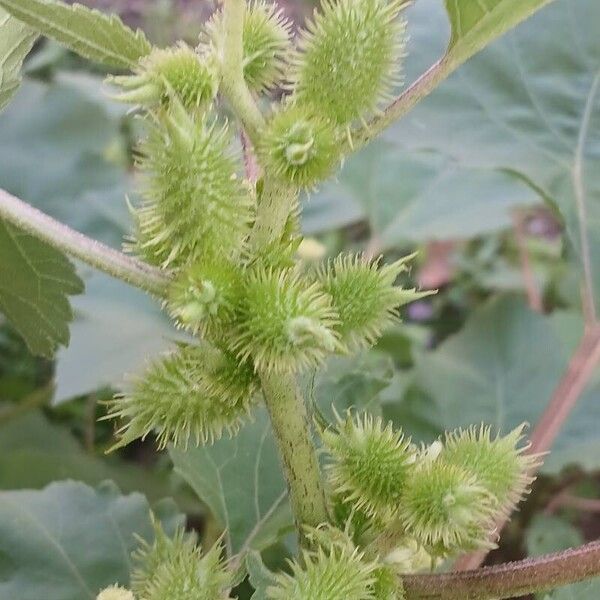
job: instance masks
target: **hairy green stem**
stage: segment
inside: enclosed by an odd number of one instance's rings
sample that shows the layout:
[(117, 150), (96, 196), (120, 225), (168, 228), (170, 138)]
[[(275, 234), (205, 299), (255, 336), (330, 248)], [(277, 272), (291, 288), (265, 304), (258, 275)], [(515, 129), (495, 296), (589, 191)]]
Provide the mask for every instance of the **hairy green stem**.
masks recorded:
[(316, 451), (311, 436), (311, 427), (305, 403), (300, 393), (294, 376), (268, 373), (262, 373), (261, 380), (266, 405), (270, 415), (273, 428), (288, 485), (292, 509), (298, 528), (301, 534), (301, 526), (306, 525), (315, 527), (328, 520), (325, 498)]
[(366, 145), (397, 120), (406, 114), (424, 98), (428, 95), (461, 64), (453, 61), (447, 55), (435, 63), (380, 114), (372, 119), (365, 128), (358, 132), (352, 134), (352, 146), (351, 150), (357, 150)]
[(298, 191), (282, 184), (277, 183), (270, 179), (265, 179), (264, 187), (258, 201), (257, 216), (250, 237), (250, 247), (257, 249), (281, 238), (286, 224), (290, 215), (295, 209), (298, 198)]
[(101, 271), (160, 297), (164, 295), (170, 280), (169, 275), (163, 271), (111, 248), (80, 233), (59, 222), (3, 190), (0, 190), (0, 217), (8, 222), (54, 247), (72, 256)]
[(593, 542), (578, 548), (523, 561), (474, 570), (435, 575), (408, 575), (402, 577), (407, 600), (501, 600), (549, 590), (600, 575), (600, 542)]
[(246, 0), (225, 0), (223, 9), (225, 37), (224, 41), (222, 61), (222, 81), (221, 90), (227, 98), (253, 144), (257, 144), (260, 132), (264, 125), (264, 118), (244, 80), (243, 67), (243, 27), (246, 8)]

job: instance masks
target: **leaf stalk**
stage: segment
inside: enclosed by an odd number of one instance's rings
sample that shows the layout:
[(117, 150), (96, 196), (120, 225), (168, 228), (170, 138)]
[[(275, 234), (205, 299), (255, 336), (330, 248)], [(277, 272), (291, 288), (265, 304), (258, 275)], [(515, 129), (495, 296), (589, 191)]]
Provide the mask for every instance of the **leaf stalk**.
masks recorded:
[(105, 273), (159, 297), (163, 297), (170, 280), (170, 274), (107, 246), (80, 233), (59, 222), (5, 191), (0, 189), (0, 217), (15, 226), (47, 243), (51, 246)]

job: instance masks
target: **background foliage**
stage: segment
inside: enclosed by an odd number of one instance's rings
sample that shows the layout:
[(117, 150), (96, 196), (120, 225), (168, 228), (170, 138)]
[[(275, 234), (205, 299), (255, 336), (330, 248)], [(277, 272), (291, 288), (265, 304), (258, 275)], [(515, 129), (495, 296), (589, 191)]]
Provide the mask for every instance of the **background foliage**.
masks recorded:
[[(557, 0), (465, 64), (416, 109), (373, 144), (348, 160), (341, 175), (304, 201), (304, 233), (317, 241), (316, 254), (334, 254), (342, 249), (363, 249), (390, 259), (419, 248), (418, 264), (409, 277), (425, 288), (439, 288), (439, 294), (412, 305), (404, 314), (405, 325), (389, 330), (377, 347), (353, 359), (333, 359), (324, 374), (304, 378), (307, 395), (325, 413), (355, 405), (391, 419), (419, 440), (432, 440), (445, 428), (486, 421), (505, 433), (523, 420), (536, 423), (556, 388), (584, 331), (578, 276), (588, 270), (591, 282), (585, 310), (593, 312), (600, 288), (600, 171), (594, 168), (600, 158), (600, 5), (592, 0)], [(0, 315), (0, 599), (38, 600), (51, 571), (55, 582), (49, 600), (93, 599), (97, 590), (117, 579), (126, 584), (129, 551), (137, 544), (131, 533), (151, 537), (147, 507), (164, 497), (173, 496), (178, 507), (157, 505), (169, 528), (186, 512), (189, 526), (198, 529), (208, 544), (228, 528), (227, 547), (258, 549), (271, 567), (292, 551), (291, 518), (273, 441), (263, 413), (233, 440), (221, 440), (212, 447), (156, 454), (151, 440), (107, 457), (102, 453), (113, 441), (112, 426), (95, 421), (103, 411), (97, 405), (122, 384), (124, 373), (133, 373), (181, 337), (147, 295), (77, 265), (78, 276), (59, 258), (35, 249), (35, 241), (8, 228), (0, 236), (0, 308), (5, 315), (28, 310), (26, 301), (39, 276), (34, 264), (19, 264), (19, 246), (53, 265), (52, 279), (63, 281), (58, 296), (49, 286), (39, 302), (54, 314), (39, 313), (28, 330), (15, 331)], [(25, 65), (25, 80), (15, 99), (0, 116), (0, 186), (76, 229), (118, 249), (131, 225), (124, 197), (131, 194), (131, 150), (137, 123), (106, 97), (102, 73), (46, 40), (39, 43)], [(600, 504), (600, 380), (596, 372), (564, 426), (530, 499), (505, 533), (501, 547), (489, 560), (502, 561), (568, 547), (598, 536)], [(408, 12), (410, 38), (405, 79), (410, 82), (442, 54), (451, 36), (447, 16), (440, 0), (419, 0)], [(131, 22), (147, 25), (153, 39), (197, 35), (188, 14), (203, 18), (211, 8), (123, 1), (110, 3)], [(599, 584), (593, 581), (554, 592), (554, 600), (598, 598)], [(477, 42), (478, 31), (466, 28), (463, 40), (452, 38), (453, 53)], [(285, 9), (300, 20), (312, 7), (295, 2)], [(32, 358), (22, 338), (35, 353), (49, 356), (58, 341), (64, 345), (53, 360)], [(250, 585), (240, 586), (240, 598), (250, 598)], [(454, 24), (473, 15), (452, 13)], [(81, 518), (90, 537), (79, 536)], [(22, 527), (32, 532), (24, 544)]]

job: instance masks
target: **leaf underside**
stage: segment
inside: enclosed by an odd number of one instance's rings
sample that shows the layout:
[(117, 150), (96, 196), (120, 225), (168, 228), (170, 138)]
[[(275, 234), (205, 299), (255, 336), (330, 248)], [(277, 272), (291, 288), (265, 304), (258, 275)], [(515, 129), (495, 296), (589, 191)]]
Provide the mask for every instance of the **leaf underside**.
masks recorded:
[(0, 309), (24, 338), (32, 353), (50, 358), (59, 345), (67, 345), (69, 341), (69, 332), (68, 325), (74, 316), (67, 295), (82, 293), (84, 287), (73, 266), (67, 258), (55, 249), (0, 220)]
[(16, 18), (44, 35), (57, 41), (87, 59), (115, 67), (124, 68), (134, 67), (142, 57), (146, 56), (151, 51), (151, 44), (141, 30), (134, 31), (125, 25), (118, 16), (105, 14), (97, 10), (88, 8), (79, 4), (68, 5), (61, 2), (46, 0), (0, 0), (0, 5)]
[(23, 61), (31, 49), (37, 37), (37, 33), (27, 26), (10, 15), (0, 8), (0, 112), (5, 107), (16, 92), (21, 82), (20, 72)]

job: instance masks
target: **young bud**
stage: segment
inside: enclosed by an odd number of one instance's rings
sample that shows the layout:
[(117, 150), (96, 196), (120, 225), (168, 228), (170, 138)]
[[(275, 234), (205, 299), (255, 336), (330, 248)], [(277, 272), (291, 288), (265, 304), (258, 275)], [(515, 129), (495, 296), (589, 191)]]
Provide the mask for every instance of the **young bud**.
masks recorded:
[(346, 125), (375, 109), (398, 81), (399, 62), (405, 45), (405, 22), (397, 18), (401, 9), (408, 4), (407, 0), (322, 0), (322, 12), (317, 12), (305, 32), (301, 35), (300, 50), (294, 59), (295, 67), (292, 82), (296, 97), (304, 104), (311, 104), (330, 120), (340, 125)]
[(486, 489), (478, 483), (477, 478), (464, 469), (440, 460), (424, 462), (415, 469), (405, 487), (401, 502), (400, 517), (404, 524), (407, 534), (413, 537), (433, 555), (444, 556), (453, 551), (466, 551), (486, 546), (488, 533), (494, 514), (494, 500)]
[(291, 270), (276, 271), (272, 269), (258, 268), (249, 274), (245, 284), (244, 297), (240, 305), (239, 322), (232, 345), (242, 360), (251, 359), (257, 369), (265, 369), (275, 372), (290, 372), (320, 364), (328, 354), (338, 350), (337, 336), (332, 329), (336, 322), (336, 314), (331, 305), (331, 299), (317, 284), (306, 282), (299, 273)]
[(322, 118), (314, 115), (312, 110), (295, 104), (288, 104), (276, 112), (267, 126), (258, 149), (258, 156), (266, 172), (299, 187), (311, 187), (327, 178), (339, 159), (339, 141), (333, 128)]
[(447, 434), (443, 452), (443, 457), (446, 462), (459, 466), (475, 475), (479, 483), (484, 487), (497, 499), (498, 505), (497, 510), (504, 515), (508, 515), (528, 492), (534, 478), (528, 474), (530, 470), (540, 464), (539, 456), (526, 454), (529, 445), (518, 446), (523, 438), (524, 424), (518, 427), (504, 437), (497, 436), (492, 439), (490, 426), (472, 427), (466, 430), (458, 430)]
[(234, 264), (225, 260), (201, 258), (198, 262), (182, 269), (170, 288), (167, 304), (169, 312), (179, 325), (189, 330), (194, 334), (200, 333), (204, 336), (219, 336), (224, 328), (233, 321), (235, 307), (241, 297), (241, 272)]
[(401, 573), (413, 573), (431, 570), (432, 566), (436, 564), (434, 559), (417, 541), (412, 538), (403, 537), (399, 542), (398, 546), (383, 558), (385, 563), (391, 565), (396, 572)]
[(156, 49), (142, 60), (135, 75), (111, 77), (108, 81), (122, 88), (123, 92), (112, 97), (116, 100), (131, 104), (140, 104), (149, 108), (159, 105), (167, 106), (171, 98), (175, 97), (188, 112), (203, 112), (209, 107), (217, 93), (219, 80), (218, 71), (211, 55), (200, 56), (187, 45), (180, 43), (177, 47), (165, 49)]
[(138, 565), (132, 576), (134, 592), (143, 600), (226, 600), (229, 596), (226, 591), (231, 585), (231, 579), (222, 562), (222, 548), (218, 543), (205, 555), (196, 544), (193, 537), (186, 535), (180, 528), (173, 539), (168, 538), (159, 526), (155, 525), (156, 537), (153, 546), (145, 543), (141, 550), (136, 553), (135, 558)]
[(237, 163), (230, 151), (230, 140), (227, 127), (207, 123), (206, 119), (194, 120), (182, 110), (176, 108), (152, 125), (149, 136), (141, 146), (140, 168), (146, 175), (143, 204), (133, 211), (137, 227), (132, 249), (150, 263), (164, 267), (180, 267), (207, 256), (230, 256), (238, 252), (243, 245), (252, 218), (253, 202), (248, 190), (236, 175)]
[[(284, 16), (281, 10), (274, 4), (260, 0), (254, 0), (247, 6), (243, 29), (243, 72), (246, 83), (251, 90), (259, 92), (276, 87), (283, 79), (284, 70), (291, 47), (291, 24)], [(223, 45), (225, 40), (223, 15), (222, 11), (218, 11), (207, 24), (204, 44), (209, 44), (216, 48), (216, 52), (219, 56), (223, 56)]]
[(191, 439), (197, 445), (213, 442), (227, 432), (231, 435), (236, 433), (253, 406), (258, 385), (252, 368), (217, 350), (202, 345), (198, 346), (183, 346), (177, 351), (153, 363), (144, 375), (135, 379), (130, 391), (117, 397), (109, 403), (109, 418), (124, 420), (124, 424), (118, 432), (122, 438), (115, 447), (121, 447), (138, 438), (143, 438), (152, 432), (156, 432), (159, 449), (165, 448), (169, 443), (186, 447)]
[(433, 292), (418, 292), (414, 289), (404, 289), (394, 286), (394, 282), (400, 273), (407, 270), (406, 264), (413, 256), (405, 257), (391, 264), (379, 267), (379, 261), (370, 261), (361, 256), (346, 255), (338, 257), (319, 272), (319, 280), (325, 290), (333, 299), (333, 303), (339, 315), (339, 323), (336, 329), (340, 334), (342, 341), (350, 350), (373, 344), (386, 327), (398, 319), (397, 309), (403, 305), (431, 294)]
[(366, 414), (355, 418), (350, 415), (343, 421), (339, 420), (338, 431), (326, 430), (322, 435), (324, 444), (331, 457), (331, 461), (328, 466), (330, 480), (335, 490), (354, 510), (361, 511), (384, 522), (388, 520), (398, 511), (401, 498), (415, 460), (415, 452), (409, 439), (405, 439), (401, 432), (393, 430), (391, 423), (384, 424), (381, 418), (376, 418), (371, 415)]
[(132, 592), (124, 588), (117, 586), (112, 586), (100, 592), (96, 599), (97, 600), (136, 600)]
[(314, 553), (304, 552), (302, 566), (298, 562), (291, 563), (291, 574), (279, 574), (276, 578), (276, 584), (267, 589), (267, 597), (271, 600), (326, 600), (333, 599), (356, 600), (376, 600), (373, 589), (376, 579), (374, 574), (378, 565), (365, 561), (363, 555), (356, 550), (351, 550), (342, 545), (335, 544), (328, 550), (321, 547)]

